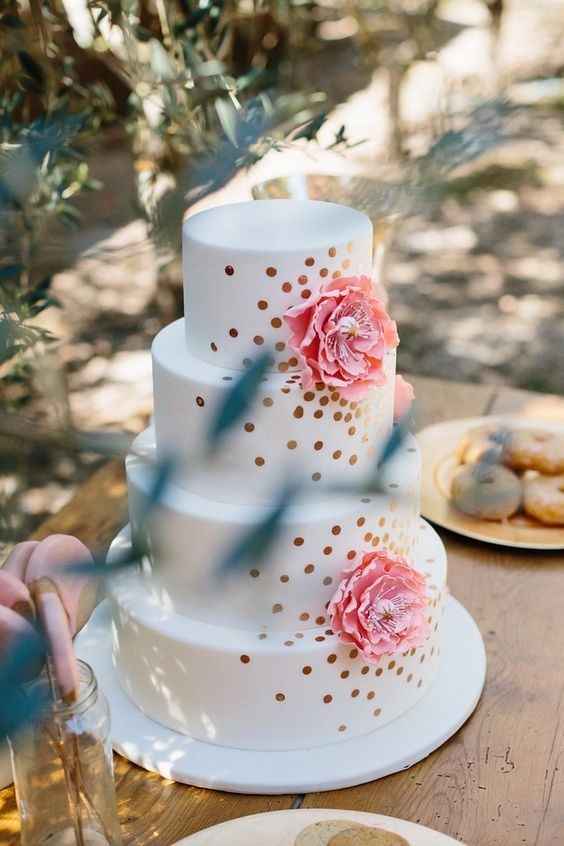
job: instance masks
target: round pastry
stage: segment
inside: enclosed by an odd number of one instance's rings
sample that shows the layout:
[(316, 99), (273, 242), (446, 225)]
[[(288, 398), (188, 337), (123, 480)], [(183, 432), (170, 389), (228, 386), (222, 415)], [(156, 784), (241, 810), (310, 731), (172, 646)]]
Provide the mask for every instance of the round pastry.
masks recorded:
[(357, 832), (367, 827), (349, 820), (324, 820), (310, 825), (300, 832), (296, 838), (294, 846), (327, 846), (332, 838), (342, 831), (352, 831)]
[(523, 502), (525, 512), (546, 525), (564, 525), (564, 475), (556, 476), (544, 476), (540, 475), (524, 481)]
[(453, 479), (451, 489), (451, 498), (454, 505), (461, 511), (476, 518), (488, 520), (502, 520), (511, 516), (519, 509), (522, 498), (522, 489), (520, 480), (512, 471), (505, 467), (495, 464), (476, 464), (460, 467)]
[(352, 829), (346, 830), (337, 835), (330, 840), (328, 846), (409, 846), (408, 841), (404, 838), (397, 834), (380, 828), (365, 828), (364, 830)]
[(463, 437), (458, 446), (457, 455), (461, 464), (473, 464), (482, 460), (487, 452), (488, 463), (501, 462), (504, 443), (507, 436), (504, 430), (491, 424), (486, 424), (469, 430)]
[(504, 447), (504, 463), (516, 471), (534, 470), (547, 475), (559, 475), (564, 473), (564, 434), (558, 434), (544, 430), (528, 429), (519, 429), (511, 432)]

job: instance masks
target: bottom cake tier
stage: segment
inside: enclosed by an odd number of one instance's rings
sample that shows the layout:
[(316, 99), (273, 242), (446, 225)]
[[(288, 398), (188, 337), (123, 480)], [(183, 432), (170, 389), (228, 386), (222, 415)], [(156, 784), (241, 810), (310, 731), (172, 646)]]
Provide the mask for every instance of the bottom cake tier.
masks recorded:
[(326, 627), (290, 632), (253, 632), (211, 625), (182, 616), (162, 605), (148, 588), (143, 573), (124, 573), (113, 580), (108, 591), (113, 605), (113, 639), (114, 659), (123, 689), (147, 716), (170, 728), (204, 742), (244, 749), (296, 749), (320, 746), (373, 731), (405, 713), (423, 697), (436, 678), (440, 657), (441, 621), (446, 595), (446, 552), (440, 539), (427, 524), (421, 521), (418, 542), (417, 568), (427, 575), (429, 635), (422, 647), (381, 658), (378, 663), (369, 663), (357, 649), (342, 642)]

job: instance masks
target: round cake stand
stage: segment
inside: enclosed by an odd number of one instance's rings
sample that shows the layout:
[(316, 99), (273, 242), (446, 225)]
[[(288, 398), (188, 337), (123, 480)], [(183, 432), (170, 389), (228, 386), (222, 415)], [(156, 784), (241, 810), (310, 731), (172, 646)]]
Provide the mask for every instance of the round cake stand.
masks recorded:
[[(479, 631), (473, 619), (460, 603), (449, 596), (445, 608), (440, 669), (432, 687), (414, 707), (397, 719), (369, 734), (321, 747), (286, 751), (255, 751), (212, 745), (175, 732), (151, 720), (136, 707), (121, 688), (112, 659), (110, 605), (107, 601), (99, 605), (88, 624), (75, 641), (77, 655), (92, 666), (111, 707), (113, 745), (116, 751), (134, 763), (170, 779), (195, 786), (242, 793), (276, 794), (313, 792), (337, 789), (368, 782), (407, 768), (426, 757), (455, 733), (475, 709), (484, 685), (486, 668), (485, 648)], [(126, 536), (123, 531), (113, 544), (124, 544)]]
[(440, 833), (411, 822), (382, 815), (362, 812), (336, 810), (299, 809), (258, 814), (232, 820), (203, 830), (176, 843), (175, 846), (262, 846), (266, 843), (274, 843), (278, 846), (294, 846), (297, 835), (308, 826), (326, 821), (341, 821), (357, 823), (367, 827), (381, 828), (404, 837), (411, 846), (463, 846), (460, 842)]

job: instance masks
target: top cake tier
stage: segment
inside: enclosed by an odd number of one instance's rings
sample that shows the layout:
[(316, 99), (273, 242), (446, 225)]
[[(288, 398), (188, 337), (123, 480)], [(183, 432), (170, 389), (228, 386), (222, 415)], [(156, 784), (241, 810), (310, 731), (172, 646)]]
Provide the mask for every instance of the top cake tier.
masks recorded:
[(263, 346), (275, 352), (275, 368), (284, 371), (298, 370), (298, 360), (287, 347), (290, 332), (282, 317), (288, 308), (306, 300), (317, 292), (323, 283), (333, 278), (371, 274), (372, 252), (372, 224), (365, 215), (350, 208), (330, 203), (304, 200), (264, 200), (227, 205), (206, 210), (189, 218), (183, 225), (183, 266), (186, 338), (189, 352), (197, 358), (232, 369), (243, 369)]

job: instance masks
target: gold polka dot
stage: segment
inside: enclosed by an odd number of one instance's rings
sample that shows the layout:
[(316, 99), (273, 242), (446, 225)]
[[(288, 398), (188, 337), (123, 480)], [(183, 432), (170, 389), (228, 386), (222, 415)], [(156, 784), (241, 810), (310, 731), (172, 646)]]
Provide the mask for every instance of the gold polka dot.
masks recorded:
[(245, 431), (251, 433), (249, 432), (253, 432), (255, 428), (255, 426), (253, 423), (249, 422), (246, 422), (244, 426)]
[(301, 297), (304, 299), (308, 299), (311, 295), (311, 291), (308, 289), (303, 289), (301, 293)]
[(389, 662), (388, 666), (388, 670), (392, 670), (396, 666), (396, 662), (393, 660)]
[(323, 447), (323, 442), (321, 441), (316, 441), (314, 444), (314, 448), (316, 451), (320, 451)]
[(298, 277), (298, 283), (301, 285), (303, 285), (307, 283), (308, 279), (307, 275), (303, 274)]
[(307, 257), (305, 261), (305, 265), (309, 267), (313, 266), (315, 262), (315, 259), (312, 257)]
[(353, 242), (348, 242), (347, 245), (347, 250), (350, 254), (352, 252), (353, 248)]
[(352, 415), (349, 413), (347, 413), (344, 418), (344, 421), (348, 423), (349, 422), (352, 420)]
[(288, 364), (284, 362), (283, 362), (278, 365), (278, 370), (281, 372), (286, 372), (288, 369)]
[(358, 649), (354, 648), (349, 652), (349, 657), (352, 659), (356, 659), (358, 656)]
[(231, 276), (235, 273), (234, 268), (232, 265), (227, 265), (226, 267), (225, 265), (224, 271), (226, 275)]
[(232, 338), (236, 338), (238, 335), (238, 330), (234, 328), (232, 328), (229, 330), (229, 334)]
[(346, 731), (347, 727), (345, 724), (341, 724), (338, 728), (338, 731), (342, 733), (342, 732)]
[(352, 560), (354, 559), (356, 555), (356, 551), (354, 550), (349, 550), (349, 551), (347, 554), (347, 558), (348, 560)]
[(293, 416), (298, 419), (299, 419), (303, 417), (304, 412), (303, 407), (299, 406), (298, 406), (294, 409)]
[(322, 382), (316, 382), (315, 385), (316, 390), (319, 391), (323, 391), (325, 387), (325, 384)]
[(281, 702), (285, 701), (286, 697), (284, 696), (286, 695), (281, 692), (278, 692), (275, 696), (276, 701)]
[(265, 460), (263, 457), (257, 456), (255, 459), (255, 464), (260, 467), (264, 466), (265, 462)]
[(332, 584), (333, 581), (332, 577), (331, 577), (328, 576), (323, 579), (323, 584), (324, 586), (328, 586)]
[(306, 612), (303, 612), (300, 616), (299, 618), (300, 620), (305, 622), (305, 621), (309, 620), (310, 615)]
[(218, 351), (218, 348), (215, 342), (211, 342), (210, 345), (211, 350), (215, 352)]
[(312, 667), (308, 665), (307, 665), (302, 668), (302, 672), (304, 675), (308, 675), (311, 674), (312, 670)]
[(329, 271), (328, 270), (326, 267), (322, 267), (319, 272), (321, 277), (325, 277), (327, 276)]
[(284, 644), (285, 646), (290, 647), (294, 645), (294, 641), (290, 640), (288, 640), (284, 642)]
[(291, 357), (288, 362), (289, 365), (293, 367), (297, 366), (298, 362), (298, 359), (295, 357)]
[(312, 401), (314, 399), (315, 395), (312, 391), (306, 391), (304, 395), (304, 400), (308, 402)]
[(293, 543), (296, 546), (302, 546), (304, 542), (304, 540), (303, 538), (299, 536), (294, 538)]
[(346, 679), (349, 677), (350, 673), (348, 670), (343, 670), (340, 674), (341, 679)]
[(383, 673), (383, 668), (379, 667), (375, 672), (375, 675), (378, 677), (382, 675)]
[(335, 663), (337, 659), (337, 655), (335, 654), (330, 654), (327, 659), (327, 661), (330, 665), (331, 664)]
[(297, 443), (295, 440), (291, 440), (287, 442), (287, 448), (291, 450), (295, 449), (297, 447)]
[(258, 300), (257, 305), (258, 309), (263, 310), (267, 309), (268, 307), (268, 302), (264, 300)]
[(261, 345), (264, 343), (264, 339), (262, 336), (256, 335), (253, 339), (255, 345)]
[(289, 581), (290, 580), (288, 575), (285, 574), (280, 576), (280, 581), (283, 583), (288, 583)]
[(335, 279), (340, 278), (342, 274), (341, 275), (341, 271), (337, 270), (332, 273), (332, 278)]
[(376, 717), (378, 717), (381, 713), (381, 708), (377, 708), (373, 711), (373, 715)]
[(199, 407), (203, 407), (205, 404), (203, 397), (199, 396), (197, 396), (196, 399), (196, 403)]
[(405, 669), (401, 666), (396, 670), (396, 674), (399, 676), (401, 676), (403, 674), (404, 670)]
[(334, 460), (338, 460), (342, 456), (342, 452), (341, 450), (337, 450), (333, 452), (332, 457)]
[(272, 327), (275, 328), (280, 328), (282, 325), (282, 320), (278, 317), (273, 317), (270, 322)]
[(364, 675), (368, 674), (369, 670), (369, 668), (366, 664), (365, 666), (363, 666), (361, 670), (361, 674)]
[(325, 548), (324, 546), (323, 552), (325, 555), (329, 555), (332, 554), (333, 550), (334, 549), (330, 546), (326, 546)]
[(253, 569), (249, 571), (251, 576), (254, 578), (256, 578), (260, 575), (260, 571), (257, 569)]
[(275, 345), (275, 349), (279, 352), (283, 351), (285, 348), (285, 343), (283, 342), (277, 342)]
[(357, 463), (358, 459), (358, 455), (354, 454), (349, 458), (349, 463), (352, 467), (353, 466)]
[(358, 697), (359, 693), (360, 695), (360, 690), (358, 689), (353, 689), (353, 690), (351, 693), (351, 697), (354, 698)]
[(366, 521), (365, 517), (359, 517), (357, 521), (357, 525), (358, 527), (362, 527), (365, 523)]
[(329, 704), (331, 703), (333, 699), (332, 695), (328, 694), (327, 694), (323, 696), (323, 701), (325, 704)]
[(243, 664), (247, 664), (250, 663), (250, 659), (251, 660), (249, 656), (245, 654), (244, 654), (240, 656), (240, 660)]
[(340, 395), (338, 391), (333, 391), (333, 393), (331, 394), (331, 398), (335, 403), (339, 399)]
[(369, 691), (367, 694), (367, 700), (373, 700), (375, 697), (375, 692), (373, 691)]
[(292, 291), (292, 286), (290, 282), (285, 282), (281, 287), (282, 291), (286, 293), (288, 293)]
[(407, 676), (406, 681), (408, 683), (410, 683), (411, 682), (413, 678), (413, 674), (411, 673)]
[(282, 612), (283, 608), (282, 604), (278, 603), (275, 603), (272, 607), (272, 613), (274, 614)]
[(348, 435), (350, 436), (354, 436), (356, 433), (356, 429), (354, 426), (350, 426), (348, 430)]
[(311, 479), (315, 482), (319, 481), (321, 478), (321, 473), (317, 472), (315, 472), (314, 474), (313, 472)]
[(277, 269), (274, 267), (270, 266), (266, 268), (266, 274), (270, 277), (275, 277), (277, 274)]
[(323, 636), (318, 636), (314, 638), (316, 642), (321, 642), (325, 641), (325, 637)]
[(266, 407), (271, 407), (273, 404), (273, 399), (270, 397), (265, 397), (263, 400), (263, 405)]
[(328, 405), (329, 401), (329, 398), (326, 396), (322, 396), (319, 401), (319, 402), (321, 406), (324, 406)]
[(316, 567), (312, 564), (308, 564), (304, 569), (304, 573), (309, 575), (310, 574), (314, 572), (315, 568)]
[(325, 618), (322, 616), (320, 616), (316, 618), (316, 624), (320, 626), (324, 624), (325, 624)]
[(335, 257), (337, 252), (335, 247), (333, 246), (331, 247), (330, 247), (328, 251), (328, 255), (331, 257)]

